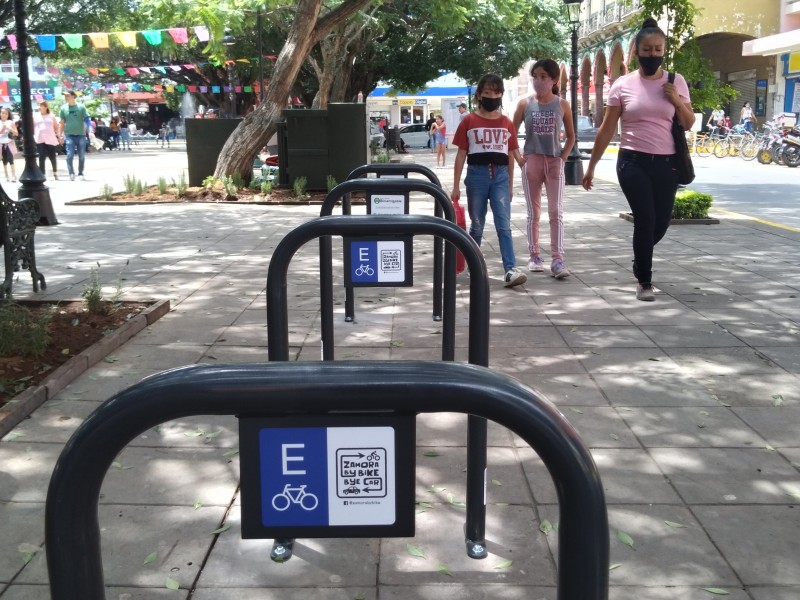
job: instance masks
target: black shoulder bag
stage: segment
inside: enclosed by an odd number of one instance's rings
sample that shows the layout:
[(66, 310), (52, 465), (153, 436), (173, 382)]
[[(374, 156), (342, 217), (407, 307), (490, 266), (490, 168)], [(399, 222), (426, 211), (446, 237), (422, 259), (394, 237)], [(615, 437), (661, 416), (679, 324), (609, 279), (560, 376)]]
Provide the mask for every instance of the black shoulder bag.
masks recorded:
[[(685, 130), (678, 120), (676, 115), (674, 115), (671, 130), (675, 146), (675, 163), (678, 174), (678, 183), (681, 185), (688, 185), (694, 180), (695, 174), (692, 162), (690, 157), (689, 150), (685, 135)], [(669, 83), (674, 83), (675, 77), (675, 73), (669, 72), (668, 77)]]

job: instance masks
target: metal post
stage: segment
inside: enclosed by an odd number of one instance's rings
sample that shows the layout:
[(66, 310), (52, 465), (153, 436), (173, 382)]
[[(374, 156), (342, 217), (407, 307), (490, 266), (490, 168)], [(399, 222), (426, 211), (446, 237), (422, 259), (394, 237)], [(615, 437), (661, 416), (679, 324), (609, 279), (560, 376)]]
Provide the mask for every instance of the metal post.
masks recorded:
[(18, 199), (33, 198), (40, 207), (40, 216), (39, 225), (57, 225), (58, 222), (54, 212), (48, 188), (44, 185), (45, 177), (38, 167), (36, 149), (33, 132), (34, 127), (31, 100), (31, 88), (28, 67), (29, 52), (27, 42), (27, 32), (24, 0), (14, 0), (15, 18), (21, 101), (21, 116), (23, 124), (23, 138), (25, 167), (19, 178), (21, 185), (18, 192)]
[(581, 155), (578, 149), (577, 134), (577, 88), (578, 72), (577, 61), (578, 23), (573, 21), (571, 35), (571, 70), (570, 77), (571, 85), (570, 96), (571, 110), (576, 139), (565, 165), (565, 181), (567, 185), (582, 185), (583, 171)]
[(228, 77), (230, 89), (229, 96), (229, 100), (231, 105), (230, 112), (232, 118), (236, 118), (237, 116), (236, 98), (234, 80), (234, 62), (229, 60), (228, 65)]

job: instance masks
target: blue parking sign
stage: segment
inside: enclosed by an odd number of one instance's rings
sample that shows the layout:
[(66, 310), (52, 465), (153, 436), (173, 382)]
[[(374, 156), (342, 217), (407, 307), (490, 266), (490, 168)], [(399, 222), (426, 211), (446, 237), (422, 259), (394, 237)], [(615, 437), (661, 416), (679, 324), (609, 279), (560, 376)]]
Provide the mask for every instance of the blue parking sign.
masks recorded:
[(378, 241), (360, 240), (355, 240), (351, 242), (351, 260), (350, 264), (352, 281), (359, 284), (374, 283), (379, 282), (378, 267)]
[(395, 236), (387, 239), (377, 239), (373, 237), (344, 239), (345, 284), (351, 286), (370, 287), (391, 286), (396, 287), (413, 285), (412, 251), (413, 245), (411, 236)]
[(327, 437), (325, 428), (273, 428), (260, 430), (259, 439), (262, 495), (262, 521), (265, 526), (277, 525), (286, 526), (328, 525), (328, 492)]

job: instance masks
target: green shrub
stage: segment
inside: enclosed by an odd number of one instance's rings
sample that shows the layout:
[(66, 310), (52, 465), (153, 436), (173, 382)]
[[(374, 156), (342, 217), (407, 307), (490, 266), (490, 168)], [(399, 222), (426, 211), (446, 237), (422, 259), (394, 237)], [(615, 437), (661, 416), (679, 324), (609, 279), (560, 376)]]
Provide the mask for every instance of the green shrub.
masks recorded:
[(217, 183), (217, 178), (212, 175), (205, 177), (202, 183), (203, 187), (207, 189), (208, 190), (210, 190), (214, 188), (216, 183)]
[(688, 189), (680, 190), (676, 195), (675, 202), (672, 215), (674, 219), (701, 219), (708, 218), (708, 211), (712, 203), (712, 196), (708, 194)]
[(249, 189), (256, 190), (260, 190), (263, 179), (259, 176), (254, 176), (250, 181), (249, 186), (248, 184)]
[(135, 188), (137, 179), (131, 175), (125, 175), (123, 179), (124, 187), (126, 192), (130, 194), (133, 193)]
[(103, 305), (102, 285), (100, 279), (98, 269), (92, 267), (89, 280), (81, 294), (87, 309), (90, 313), (97, 314), (103, 314), (104, 310)]
[(114, 191), (112, 186), (108, 184), (104, 184), (101, 189), (100, 195), (104, 200), (109, 201), (113, 200), (113, 195)]
[(177, 183), (173, 178), (172, 183), (176, 190), (177, 197), (181, 198), (185, 195), (188, 189), (188, 182), (185, 174), (182, 170), (179, 177)]
[(168, 189), (168, 185), (167, 181), (165, 177), (159, 177), (157, 181), (157, 186), (160, 194), (164, 195), (167, 193)]
[(327, 191), (329, 192), (335, 188), (337, 184), (336, 180), (332, 175), (328, 175), (327, 178), (326, 182), (327, 186)]
[(138, 179), (135, 179), (133, 193), (133, 195), (137, 196), (141, 196), (144, 193), (145, 185), (143, 181)]
[(264, 180), (261, 182), (260, 189), (262, 194), (266, 195), (270, 195), (272, 190), (273, 184), (273, 182), (269, 180)]
[(375, 162), (378, 163), (389, 163), (390, 161), (390, 157), (388, 152), (384, 150), (378, 153), (375, 158)]
[(239, 189), (236, 184), (234, 178), (231, 176), (224, 176), (219, 179), (228, 198), (234, 198), (238, 197), (238, 193)]
[(238, 190), (246, 187), (244, 180), (242, 176), (239, 172), (234, 172), (230, 177), (232, 183)]
[(52, 312), (37, 318), (27, 308), (8, 302), (2, 302), (0, 306), (0, 356), (13, 356), (17, 355), (30, 356), (39, 356), (44, 353), (49, 342), (48, 325), (52, 317)]
[(296, 178), (294, 182), (293, 187), (294, 192), (297, 197), (302, 198), (306, 196), (307, 179), (304, 175)]

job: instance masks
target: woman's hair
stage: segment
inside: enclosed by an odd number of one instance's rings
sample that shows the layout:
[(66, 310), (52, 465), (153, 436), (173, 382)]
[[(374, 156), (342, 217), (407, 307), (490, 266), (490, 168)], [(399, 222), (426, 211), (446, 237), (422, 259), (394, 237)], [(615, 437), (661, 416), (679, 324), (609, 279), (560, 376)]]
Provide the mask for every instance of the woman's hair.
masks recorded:
[(4, 112), (8, 117), (10, 120), (11, 118), (11, 112), (9, 108), (5, 107), (4, 106), (1, 110), (0, 108), (0, 115), (1, 117)]
[(48, 115), (50, 112), (49, 106), (47, 101), (40, 101), (39, 104), (40, 107), (44, 106)]
[(550, 77), (555, 82), (552, 88), (552, 93), (559, 96), (559, 89), (558, 84), (560, 73), (560, 69), (557, 63), (552, 59), (542, 59), (534, 63), (530, 70), (530, 73), (533, 77), (535, 69), (540, 68), (544, 70)]
[(478, 82), (476, 89), (476, 96), (481, 95), (486, 88), (490, 88), (493, 91), (503, 94), (504, 92), (504, 86), (502, 78), (500, 76), (492, 74), (483, 75)]
[(644, 20), (641, 28), (637, 33), (635, 38), (636, 44), (636, 50), (638, 51), (640, 44), (645, 37), (655, 34), (659, 35), (666, 40), (666, 35), (663, 30), (659, 27), (657, 22), (653, 17), (649, 17)]

